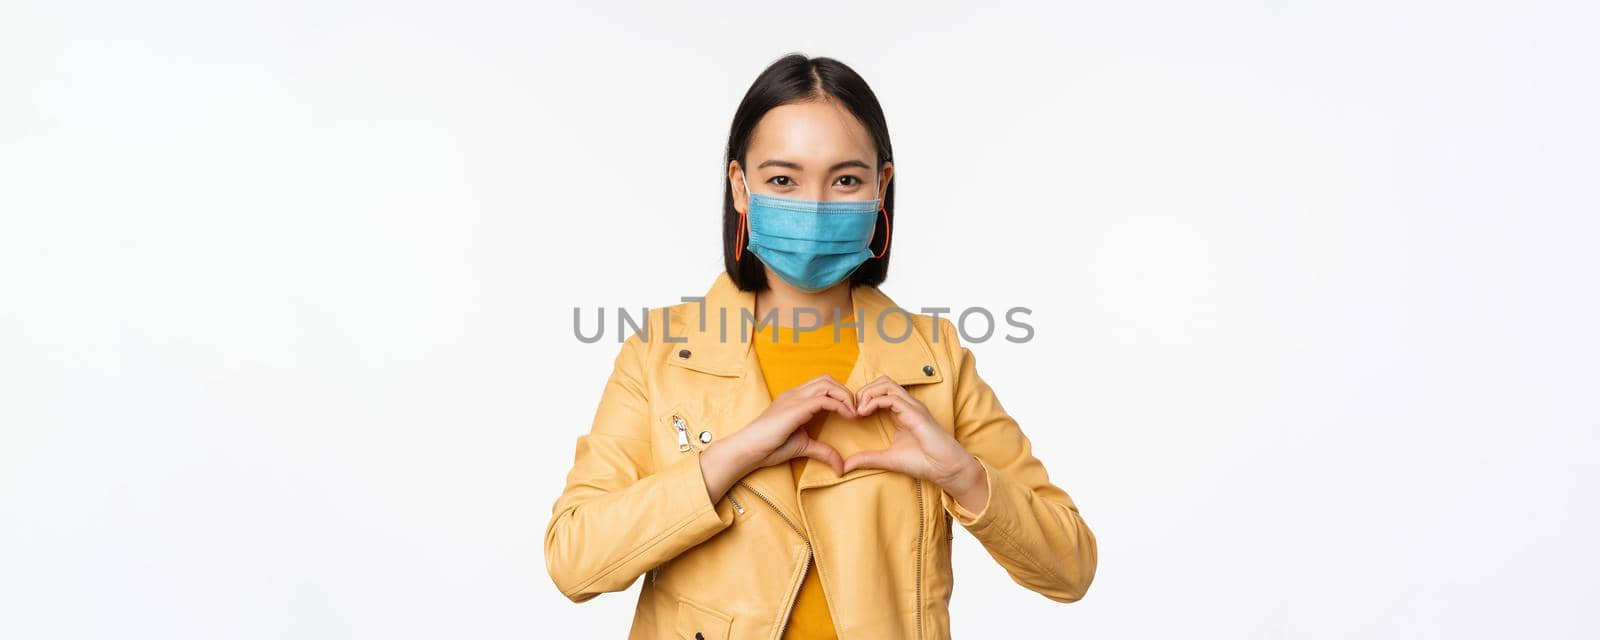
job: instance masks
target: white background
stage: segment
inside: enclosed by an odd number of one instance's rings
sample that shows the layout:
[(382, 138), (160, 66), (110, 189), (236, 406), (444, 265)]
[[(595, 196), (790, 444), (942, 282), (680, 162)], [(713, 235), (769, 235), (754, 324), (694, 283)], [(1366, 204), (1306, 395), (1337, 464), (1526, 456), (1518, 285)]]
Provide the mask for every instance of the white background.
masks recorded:
[(720, 267), (718, 223), (726, 132), (737, 102), (760, 69), (789, 50), (843, 59), (872, 83), (888, 114), (899, 180), (894, 264), (884, 290), (904, 306), (1031, 306), (1034, 342), (973, 344), (981, 369), (1100, 538), (1100, 572), (1084, 601), (1058, 605), (1013, 584), (968, 533), (958, 533), (953, 625), (956, 637), (1203, 638), (1592, 637), (1600, 632), (1600, 491), (1597, 172), (1596, 9), (1576, 3), (1078, 3), (1066, 7), (808, 2), (770, 5), (315, 2), (22, 2), (0, 8), (0, 635), (9, 638), (450, 638), (623, 637), (638, 589), (572, 605), (551, 585), (541, 556), (544, 527), (618, 347), (573, 338), (571, 308), (662, 306), (704, 291)]

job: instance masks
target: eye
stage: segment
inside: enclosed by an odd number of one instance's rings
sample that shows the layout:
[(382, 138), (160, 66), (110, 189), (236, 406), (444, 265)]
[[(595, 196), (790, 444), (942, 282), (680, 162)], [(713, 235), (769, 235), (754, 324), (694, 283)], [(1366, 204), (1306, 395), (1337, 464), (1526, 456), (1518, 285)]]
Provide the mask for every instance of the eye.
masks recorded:
[(840, 177), (838, 180), (842, 182), (841, 186), (855, 186), (863, 183), (857, 176), (846, 175)]
[(787, 176), (779, 175), (769, 179), (767, 182), (779, 186), (791, 186), (792, 182)]

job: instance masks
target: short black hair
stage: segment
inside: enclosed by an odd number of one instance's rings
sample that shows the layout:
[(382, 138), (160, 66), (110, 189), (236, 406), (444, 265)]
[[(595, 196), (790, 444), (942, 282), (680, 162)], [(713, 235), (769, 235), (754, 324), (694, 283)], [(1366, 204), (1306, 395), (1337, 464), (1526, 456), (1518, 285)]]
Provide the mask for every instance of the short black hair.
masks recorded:
[[(763, 263), (746, 247), (741, 259), (735, 260), (740, 231), (739, 214), (735, 207), (732, 185), (727, 179), (727, 167), (734, 160), (738, 160), (741, 169), (747, 167), (746, 158), (753, 132), (761, 118), (771, 109), (786, 104), (827, 99), (836, 100), (858, 119), (875, 141), (880, 173), (885, 163), (893, 162), (892, 147), (883, 110), (871, 88), (853, 69), (835, 59), (791, 53), (772, 63), (753, 82), (734, 114), (722, 169), (724, 187), (723, 244), (725, 268), (734, 283), (743, 291), (763, 291), (769, 287)], [(895, 180), (890, 180), (883, 197), (883, 208), (890, 224), (877, 226), (869, 246), (881, 248), (883, 256), (868, 259), (853, 272), (849, 279), (852, 287), (860, 285), (876, 286), (885, 281), (892, 247), (883, 247), (888, 240), (888, 229), (893, 227)]]

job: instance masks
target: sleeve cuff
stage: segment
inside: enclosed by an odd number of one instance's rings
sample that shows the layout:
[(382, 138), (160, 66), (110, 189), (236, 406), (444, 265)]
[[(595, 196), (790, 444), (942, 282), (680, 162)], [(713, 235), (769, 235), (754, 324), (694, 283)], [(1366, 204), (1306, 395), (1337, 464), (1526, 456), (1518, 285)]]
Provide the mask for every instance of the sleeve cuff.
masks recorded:
[(995, 504), (999, 497), (996, 493), (996, 478), (998, 471), (980, 458), (975, 457), (984, 469), (988, 499), (982, 510), (978, 513), (974, 513), (960, 505), (960, 503), (947, 493), (941, 490), (941, 502), (944, 509), (952, 515), (953, 519), (970, 529), (980, 529), (992, 522), (997, 511)]
[(677, 486), (676, 491), (689, 495), (693, 515), (687, 523), (685, 528), (695, 532), (715, 532), (732, 524), (734, 520), (734, 512), (728, 500), (724, 499), (714, 504), (710, 501), (704, 475), (700, 465), (698, 448), (693, 455), (684, 457), (675, 468), (670, 469), (669, 473), (676, 474), (673, 484)]

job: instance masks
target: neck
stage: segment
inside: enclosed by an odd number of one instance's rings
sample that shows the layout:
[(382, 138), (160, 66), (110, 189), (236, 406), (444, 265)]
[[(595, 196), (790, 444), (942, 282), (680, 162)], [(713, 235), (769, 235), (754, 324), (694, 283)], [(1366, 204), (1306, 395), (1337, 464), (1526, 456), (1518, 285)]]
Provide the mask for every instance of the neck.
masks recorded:
[(798, 322), (810, 325), (819, 324), (824, 325), (831, 324), (835, 318), (847, 318), (853, 313), (849, 279), (825, 290), (816, 292), (807, 292), (794, 288), (775, 275), (768, 273), (769, 289), (755, 294), (755, 313), (758, 319), (775, 310), (775, 318), (777, 326), (790, 327), (796, 324), (795, 309), (801, 309)]

